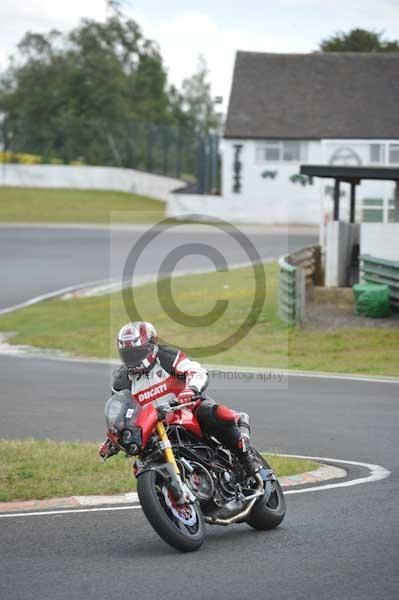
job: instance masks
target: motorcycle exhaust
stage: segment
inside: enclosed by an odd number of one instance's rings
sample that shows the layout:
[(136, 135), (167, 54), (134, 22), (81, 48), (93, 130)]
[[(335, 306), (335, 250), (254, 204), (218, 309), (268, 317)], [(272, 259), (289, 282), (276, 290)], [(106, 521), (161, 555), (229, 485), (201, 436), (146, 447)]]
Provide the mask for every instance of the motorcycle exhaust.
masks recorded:
[(252, 495), (248, 497), (249, 503), (244, 510), (233, 516), (229, 518), (223, 519), (221, 518), (204, 516), (204, 519), (207, 523), (227, 526), (233, 523), (241, 520), (247, 517), (256, 501), (259, 497), (263, 495), (264, 491), (264, 481), (257, 472), (254, 477), (258, 480), (258, 487), (256, 492)]

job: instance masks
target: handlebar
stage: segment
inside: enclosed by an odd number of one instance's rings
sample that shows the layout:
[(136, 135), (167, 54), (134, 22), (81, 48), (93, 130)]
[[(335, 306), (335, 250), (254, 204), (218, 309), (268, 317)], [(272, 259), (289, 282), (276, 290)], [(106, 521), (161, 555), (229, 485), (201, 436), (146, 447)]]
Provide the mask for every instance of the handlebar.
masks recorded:
[(192, 401), (182, 404), (177, 404), (174, 406), (169, 405), (172, 412), (197, 404), (196, 403), (198, 399), (199, 399), (198, 397), (197, 400)]
[(168, 412), (173, 412), (195, 405), (200, 396), (198, 396), (195, 400), (182, 404), (177, 403), (173, 405), (169, 403), (167, 405), (166, 403), (158, 407), (157, 408), (158, 415), (162, 420)]

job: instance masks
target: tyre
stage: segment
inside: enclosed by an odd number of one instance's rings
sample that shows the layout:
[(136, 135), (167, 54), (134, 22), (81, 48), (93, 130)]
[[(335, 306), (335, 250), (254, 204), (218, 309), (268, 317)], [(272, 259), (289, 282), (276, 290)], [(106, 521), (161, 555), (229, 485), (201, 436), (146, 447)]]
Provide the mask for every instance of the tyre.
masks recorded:
[(170, 493), (162, 476), (156, 471), (145, 471), (137, 479), (137, 490), (142, 508), (147, 519), (158, 535), (169, 545), (183, 552), (190, 552), (199, 549), (205, 538), (205, 528), (202, 513), (197, 503), (182, 505), (178, 505)]
[[(273, 490), (266, 503), (264, 497), (260, 497), (252, 509), (249, 516), (246, 521), (252, 528), (259, 530), (268, 530), (276, 528), (284, 519), (286, 511), (286, 506), (284, 496), (280, 485), (277, 479), (272, 483), (273, 487)], [(260, 454), (256, 452), (256, 454), (266, 468), (271, 469), (268, 464)]]

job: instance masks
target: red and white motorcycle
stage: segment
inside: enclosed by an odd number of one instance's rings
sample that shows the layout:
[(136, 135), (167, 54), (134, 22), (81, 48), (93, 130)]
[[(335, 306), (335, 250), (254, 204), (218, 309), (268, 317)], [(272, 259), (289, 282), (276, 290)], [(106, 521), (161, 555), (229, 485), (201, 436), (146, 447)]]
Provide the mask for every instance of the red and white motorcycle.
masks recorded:
[(150, 398), (139, 403), (127, 389), (113, 395), (106, 403), (105, 414), (110, 444), (108, 456), (121, 450), (128, 455), (136, 457), (133, 470), (137, 480), (137, 491), (143, 511), (153, 528), (164, 541), (178, 550), (185, 552), (196, 550), (201, 546), (205, 538), (204, 522), (223, 526), (245, 522), (257, 530), (268, 530), (276, 527), (283, 521), (286, 509), (284, 497), (279, 483), (273, 471), (261, 455), (252, 447), (262, 467), (255, 475), (248, 475), (234, 454), (222, 446), (216, 438), (203, 435), (194, 410), (200, 399), (186, 404), (173, 405), (166, 403), (155, 406)]

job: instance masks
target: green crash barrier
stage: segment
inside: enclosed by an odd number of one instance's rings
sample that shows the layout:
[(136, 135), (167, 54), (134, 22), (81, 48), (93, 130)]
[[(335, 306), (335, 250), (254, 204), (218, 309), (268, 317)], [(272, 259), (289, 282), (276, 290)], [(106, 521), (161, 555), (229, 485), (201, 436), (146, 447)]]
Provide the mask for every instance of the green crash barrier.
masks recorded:
[(390, 315), (391, 311), (390, 306), (390, 293), (389, 288), (386, 284), (363, 283), (353, 285), (353, 289), (355, 298), (355, 314), (376, 318), (382, 318)]

